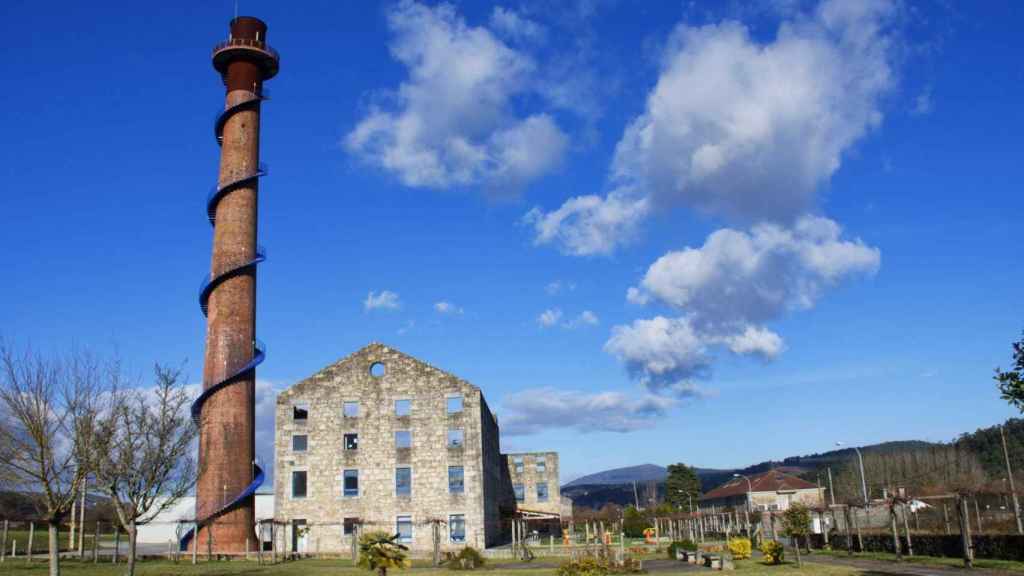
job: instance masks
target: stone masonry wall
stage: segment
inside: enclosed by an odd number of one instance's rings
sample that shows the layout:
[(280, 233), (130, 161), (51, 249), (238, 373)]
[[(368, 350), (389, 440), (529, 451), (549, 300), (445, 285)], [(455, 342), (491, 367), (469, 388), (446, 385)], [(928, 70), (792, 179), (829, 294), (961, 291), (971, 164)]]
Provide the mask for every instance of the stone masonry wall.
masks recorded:
[[(505, 455), (514, 492), (516, 485), (523, 485), (523, 499), (516, 503), (517, 508), (525, 511), (561, 514), (562, 508), (559, 479), (559, 465), (557, 452), (532, 452), (528, 453), (511, 453)], [(546, 501), (539, 501), (537, 491), (537, 484), (547, 483), (548, 495)], [(538, 461), (544, 461), (543, 470), (539, 470)], [(521, 461), (521, 470), (518, 465)]]
[[(276, 443), (275, 519), (290, 524), (297, 519), (306, 521), (305, 552), (350, 552), (351, 536), (343, 535), (343, 520), (356, 517), (364, 523), (362, 530), (383, 530), (395, 534), (397, 516), (412, 516), (413, 536), (410, 548), (421, 553), (433, 549), (431, 520), (447, 520), (451, 514), (465, 515), (465, 543), (452, 543), (447, 526), (442, 526), (441, 549), (453, 550), (469, 545), (480, 548), (499, 539), (498, 507), (484, 504), (498, 499), (484, 496), (499, 495), (494, 479), (500, 479), (497, 426), (478, 387), (382, 344), (372, 344), (283, 391), (277, 398), (275, 435)], [(463, 494), (449, 494), (448, 467), (463, 465), (465, 487)], [(411, 496), (396, 496), (396, 467), (411, 467)], [(343, 496), (343, 470), (359, 470), (359, 496)], [(292, 498), (292, 472), (307, 471), (307, 495), (303, 498)], [(397, 430), (411, 431), (412, 448), (399, 449), (394, 445)], [(454, 395), (463, 397), (463, 411), (456, 414), (447, 414), (447, 398)], [(448, 430), (462, 428), (464, 436), (462, 447), (448, 447)], [(411, 400), (410, 416), (395, 415), (395, 400)], [(358, 433), (358, 449), (344, 450), (343, 434)], [(358, 402), (358, 417), (344, 417), (343, 408), (345, 401)], [(306, 435), (306, 451), (293, 451), (294, 435)], [(294, 406), (309, 409), (305, 422), (294, 418)], [(370, 374), (373, 364), (383, 364), (383, 376)], [(287, 548), (292, 550), (292, 530), (286, 530)], [(553, 491), (551, 501), (558, 503), (558, 491)]]

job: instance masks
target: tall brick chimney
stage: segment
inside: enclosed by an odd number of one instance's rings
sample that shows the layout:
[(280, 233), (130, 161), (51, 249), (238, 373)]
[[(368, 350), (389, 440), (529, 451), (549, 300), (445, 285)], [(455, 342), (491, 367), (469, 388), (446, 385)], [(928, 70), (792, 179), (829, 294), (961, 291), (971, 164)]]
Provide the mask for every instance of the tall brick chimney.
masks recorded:
[(229, 38), (215, 47), (211, 58), (226, 87), (226, 106), (216, 121), (215, 132), (221, 151), (218, 184), (208, 199), (207, 213), (214, 230), (210, 275), (200, 291), (200, 305), (207, 317), (207, 329), (203, 392), (193, 405), (192, 414), (199, 428), (199, 472), (196, 490), (196, 520), (199, 534), (186, 536), (183, 547), (191, 540), (202, 552), (210, 548), (216, 554), (241, 554), (256, 549), (254, 507), (254, 493), (264, 477), (255, 460), (255, 366), (263, 360), (263, 351), (255, 337), (256, 267), (265, 257), (257, 243), (258, 181), (265, 173), (259, 162), (260, 108), (266, 98), (262, 83), (276, 75), (280, 57), (266, 42), (267, 24), (256, 18), (243, 16), (231, 20)]

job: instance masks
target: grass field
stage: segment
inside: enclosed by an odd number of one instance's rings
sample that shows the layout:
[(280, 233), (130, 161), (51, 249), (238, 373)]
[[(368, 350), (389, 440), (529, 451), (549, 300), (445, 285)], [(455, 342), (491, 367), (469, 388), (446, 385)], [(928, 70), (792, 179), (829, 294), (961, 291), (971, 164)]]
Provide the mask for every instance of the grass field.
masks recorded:
[[(233, 575), (298, 576), (304, 575), (319, 576), (371, 576), (370, 572), (353, 567), (348, 560), (314, 560), (308, 559), (267, 566), (259, 566), (254, 562), (240, 561), (202, 562), (194, 566), (187, 562), (176, 564), (166, 561), (145, 561), (138, 564), (137, 573), (145, 576), (168, 575), (182, 575), (225, 576)], [(794, 575), (855, 576), (861, 574), (859, 570), (838, 566), (805, 566), (800, 570), (792, 562), (779, 566), (766, 566), (754, 561), (737, 562), (737, 570), (745, 576)], [(65, 560), (62, 564), (62, 573), (74, 576), (113, 576), (123, 574), (124, 564), (113, 566), (108, 562), (95, 565), (88, 561)], [(513, 567), (506, 566), (493, 566), (474, 571), (481, 576), (554, 576), (556, 570), (551, 567)], [(0, 564), (0, 575), (44, 575), (47, 569), (46, 561), (37, 561), (29, 565), (23, 560)], [(450, 576), (468, 573), (415, 565), (412, 569), (389, 572), (394, 576)], [(670, 576), (678, 572), (659, 570), (653, 574)], [(697, 572), (685, 572), (691, 574), (711, 571), (701, 570)]]
[[(959, 558), (924, 556), (904, 556), (903, 561), (910, 564), (958, 567), (963, 567), (963, 560)], [(986, 559), (975, 559), (973, 565), (977, 568), (984, 568), (1008, 571), (1018, 571), (1024, 573), (1024, 562)], [(895, 562), (896, 558), (895, 554), (874, 552), (855, 553), (851, 558), (857, 558), (890, 561)], [(846, 551), (815, 551), (814, 554), (826, 554), (841, 558), (850, 557)]]
[[(5, 549), (8, 554), (10, 553), (12, 540), (16, 540), (18, 553), (23, 554), (29, 541), (29, 530), (9, 530), (6, 543)], [(33, 538), (33, 554), (47, 554), (49, 549), (48, 540), (48, 533), (45, 525), (37, 526)], [(58, 539), (59, 547), (62, 552), (68, 550), (68, 532), (60, 532)], [(88, 533), (84, 537), (86, 552), (91, 551), (93, 535)], [(108, 540), (112, 545), (113, 540), (113, 536), (101, 534), (100, 539), (101, 544)]]

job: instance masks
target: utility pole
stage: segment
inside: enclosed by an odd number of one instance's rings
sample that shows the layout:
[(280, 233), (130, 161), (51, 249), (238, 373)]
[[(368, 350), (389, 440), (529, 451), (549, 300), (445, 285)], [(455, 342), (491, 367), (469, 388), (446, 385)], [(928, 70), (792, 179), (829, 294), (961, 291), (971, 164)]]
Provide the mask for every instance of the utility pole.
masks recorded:
[(1006, 472), (1010, 490), (1012, 503), (1018, 534), (1024, 534), (1024, 523), (1022, 523), (1021, 512), (1017, 494), (1015, 490), (1014, 480), (1007, 445), (1005, 433), (1005, 426), (1000, 425), (1000, 433), (1006, 468)]

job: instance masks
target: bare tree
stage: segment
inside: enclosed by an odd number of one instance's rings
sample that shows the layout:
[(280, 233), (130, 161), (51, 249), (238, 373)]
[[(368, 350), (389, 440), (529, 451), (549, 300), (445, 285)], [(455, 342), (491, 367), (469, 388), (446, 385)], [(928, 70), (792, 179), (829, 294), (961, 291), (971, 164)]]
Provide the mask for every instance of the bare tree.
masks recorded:
[(148, 523), (160, 513), (173, 506), (193, 488), (197, 476), (193, 445), (197, 431), (190, 419), (186, 407), (190, 399), (181, 382), (181, 370), (155, 365), (155, 384), (152, 389), (126, 388), (119, 366), (113, 366), (110, 374), (112, 391), (108, 396), (109, 400), (96, 425), (90, 460), (97, 486), (109, 496), (118, 521), (128, 535), (128, 575), (134, 575), (138, 526)]
[(49, 575), (60, 575), (58, 532), (60, 523), (69, 512), (78, 491), (83, 488), (87, 472), (86, 461), (87, 446), (95, 418), (100, 379), (97, 364), (88, 354), (75, 352), (65, 356), (44, 357), (27, 349), (19, 353), (0, 341), (0, 477), (21, 491), (34, 493), (38, 511), (48, 526), (49, 560)]

